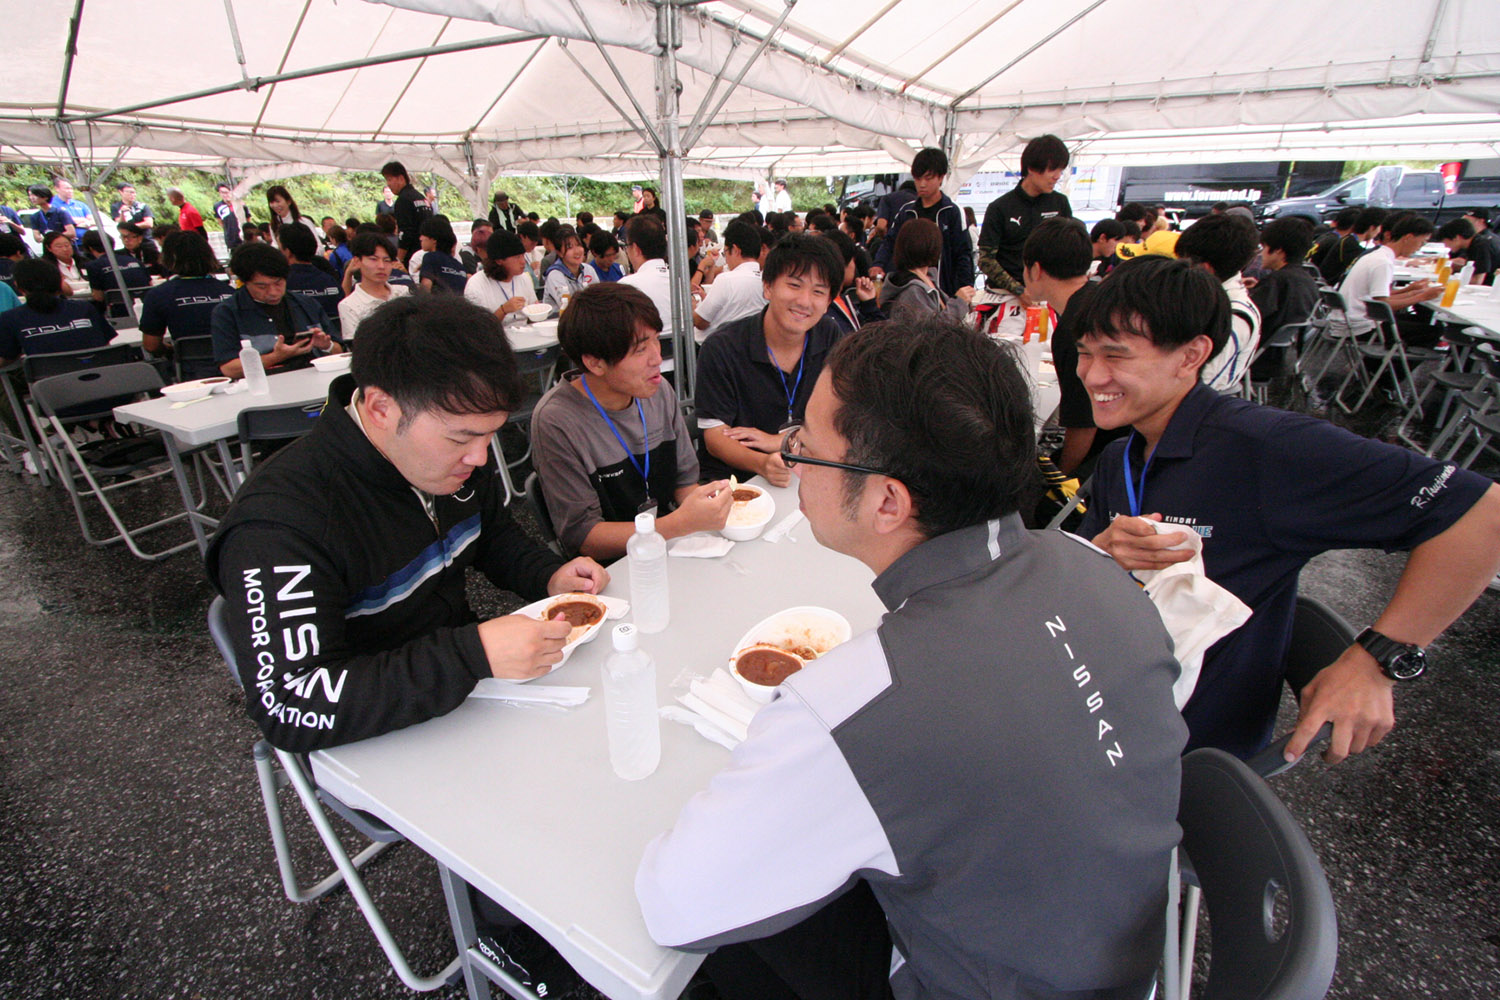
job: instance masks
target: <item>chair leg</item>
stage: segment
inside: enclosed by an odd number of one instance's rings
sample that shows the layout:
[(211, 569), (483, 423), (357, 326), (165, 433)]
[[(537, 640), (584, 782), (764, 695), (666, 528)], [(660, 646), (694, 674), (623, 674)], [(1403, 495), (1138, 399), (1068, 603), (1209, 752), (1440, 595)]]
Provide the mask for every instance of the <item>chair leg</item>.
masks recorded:
[(354, 863), (344, 850), (322, 806), (318, 801), (309, 776), (299, 761), (287, 752), (272, 748), (286, 775), (295, 790), (326, 849), (335, 862), (344, 881), (398, 977), (411, 989), (418, 992), (429, 992), (445, 985), (456, 976), (463, 964), (463, 956), (457, 956), (440, 972), (430, 977), (419, 977), (413, 971), (377, 909)]
[(1181, 985), (1180, 996), (1181, 1000), (1190, 1000), (1192, 973), (1196, 944), (1196, 936), (1199, 913), (1201, 905), (1201, 889), (1195, 886), (1189, 886), (1184, 893), (1184, 901), (1182, 921), (1182, 948), (1180, 961), (1181, 977)]

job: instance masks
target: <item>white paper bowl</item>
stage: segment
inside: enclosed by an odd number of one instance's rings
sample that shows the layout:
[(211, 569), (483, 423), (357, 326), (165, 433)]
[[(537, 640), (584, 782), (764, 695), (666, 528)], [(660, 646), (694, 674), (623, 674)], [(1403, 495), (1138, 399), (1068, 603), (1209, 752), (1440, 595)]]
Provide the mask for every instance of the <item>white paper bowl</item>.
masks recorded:
[(759, 487), (747, 484), (739, 484), (738, 489), (755, 489), (760, 495), (752, 500), (734, 504), (731, 509), (730, 519), (719, 533), (724, 537), (737, 542), (753, 540), (761, 535), (775, 514), (775, 503), (767, 493)]
[(162, 391), (163, 396), (175, 402), (185, 402), (201, 399), (210, 395), (214, 390), (213, 384), (206, 384), (203, 379), (163, 386)]
[(532, 322), (539, 322), (547, 319), (551, 315), (552, 307), (545, 303), (534, 303), (526, 305), (522, 308), (521, 313), (528, 320)]
[[(735, 645), (729, 659), (729, 672), (752, 699), (759, 703), (770, 702), (776, 687), (751, 682), (739, 674), (735, 662), (740, 652), (747, 647), (758, 644), (766, 644), (788, 649), (797, 645), (807, 645), (817, 650), (820, 656), (849, 640), (853, 631), (843, 616), (829, 609), (813, 606), (798, 606), (783, 610), (763, 620), (747, 631)], [(810, 666), (816, 663), (814, 659), (807, 661)]]
[(590, 625), (580, 634), (569, 639), (562, 651), (562, 659), (552, 667), (549, 673), (558, 669), (566, 663), (574, 649), (593, 640), (611, 617), (607, 602), (598, 596), (580, 593), (566, 593), (552, 596), (523, 607), (514, 613), (520, 615), (540, 620), (549, 607), (555, 604), (569, 600), (578, 600), (596, 604), (605, 610), (605, 616), (598, 621)]
[(347, 370), (352, 363), (352, 355), (347, 352), (329, 355), (313, 358), (311, 362), (314, 368), (321, 372), (335, 372)]

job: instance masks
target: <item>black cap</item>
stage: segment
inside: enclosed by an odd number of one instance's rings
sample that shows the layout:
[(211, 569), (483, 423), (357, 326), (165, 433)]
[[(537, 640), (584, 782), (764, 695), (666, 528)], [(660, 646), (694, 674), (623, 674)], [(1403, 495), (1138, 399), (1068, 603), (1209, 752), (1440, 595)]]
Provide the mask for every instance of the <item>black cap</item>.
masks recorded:
[(524, 246), (516, 235), (508, 230), (498, 229), (486, 240), (486, 252), (492, 260), (501, 260), (525, 253)]

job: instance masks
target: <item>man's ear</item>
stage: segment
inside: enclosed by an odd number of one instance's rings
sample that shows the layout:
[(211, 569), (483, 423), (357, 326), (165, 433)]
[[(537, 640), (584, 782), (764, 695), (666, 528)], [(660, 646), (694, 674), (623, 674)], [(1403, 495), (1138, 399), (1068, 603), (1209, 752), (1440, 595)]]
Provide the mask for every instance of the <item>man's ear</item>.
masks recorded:
[(877, 534), (890, 534), (907, 527), (911, 526), (917, 513), (915, 503), (904, 483), (898, 480), (882, 476), (875, 502), (873, 527)]
[(400, 407), (393, 397), (380, 388), (372, 386), (361, 389), (361, 396), (364, 412), (363, 417), (369, 429), (387, 433), (394, 433), (402, 415)]
[(603, 360), (595, 356), (585, 354), (582, 359), (582, 365), (588, 374), (594, 375), (596, 377), (602, 378), (610, 366), (606, 364)]
[(1214, 350), (1212, 340), (1207, 336), (1201, 334), (1189, 341), (1185, 348), (1182, 360), (1182, 367), (1185, 372), (1191, 372), (1196, 376), (1197, 371), (1213, 356)]

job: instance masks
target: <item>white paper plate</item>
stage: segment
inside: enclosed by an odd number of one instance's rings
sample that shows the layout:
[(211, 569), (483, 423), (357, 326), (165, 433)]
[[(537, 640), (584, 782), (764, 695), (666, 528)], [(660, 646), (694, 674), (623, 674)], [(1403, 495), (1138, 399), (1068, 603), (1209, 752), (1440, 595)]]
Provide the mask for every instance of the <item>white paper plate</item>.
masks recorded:
[[(606, 615), (604, 619), (593, 624), (578, 638), (567, 643), (563, 649), (563, 657), (548, 673), (556, 670), (566, 663), (575, 648), (592, 641), (602, 629), (606, 622), (620, 619), (629, 612), (629, 602), (619, 598), (600, 595), (581, 595), (599, 600), (605, 605)], [(570, 595), (566, 594), (558, 594), (530, 604), (512, 613), (537, 619), (550, 604)], [(509, 680), (508, 683), (526, 683), (537, 678), (529, 678), (524, 680)]]
[(796, 606), (776, 613), (758, 623), (746, 632), (734, 646), (729, 658), (728, 670), (750, 697), (761, 703), (769, 702), (776, 688), (748, 681), (738, 673), (734, 662), (739, 652), (748, 646), (760, 643), (779, 645), (789, 640), (810, 645), (821, 650), (820, 656), (850, 639), (853, 630), (846, 618), (832, 610), (815, 606)]

